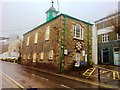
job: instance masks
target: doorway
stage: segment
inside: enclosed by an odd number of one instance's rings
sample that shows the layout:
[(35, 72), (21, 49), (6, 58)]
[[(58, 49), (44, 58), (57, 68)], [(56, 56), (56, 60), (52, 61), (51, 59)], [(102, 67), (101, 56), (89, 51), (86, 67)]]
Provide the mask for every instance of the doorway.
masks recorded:
[(106, 48), (107, 49), (103, 49), (103, 63), (105, 64), (109, 64), (109, 50)]

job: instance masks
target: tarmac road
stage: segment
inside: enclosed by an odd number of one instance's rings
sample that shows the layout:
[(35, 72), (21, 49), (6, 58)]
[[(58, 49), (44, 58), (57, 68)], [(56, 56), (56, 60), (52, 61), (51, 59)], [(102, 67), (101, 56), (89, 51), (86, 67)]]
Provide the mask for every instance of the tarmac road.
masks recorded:
[[(3, 89), (1, 90), (5, 89), (3, 90), (10, 89), (14, 89), (12, 88), (19, 90), (21, 90), (20, 87), (17, 86), (16, 83), (15, 83), (7, 76), (2, 73), (2, 69), (0, 69), (0, 90)], [(0, 65), (1, 65), (1, 64), (0, 63)]]
[(72, 79), (65, 77), (60, 76), (51, 74), (50, 73), (46, 73), (38, 71), (33, 70), (26, 68), (21, 65), (14, 63), (2, 61), (0, 61), (1, 64), (2, 62), (2, 72), (9, 76), (13, 79), (18, 82), (25, 88), (50, 88), (54, 89), (59, 88), (71, 89), (73, 90), (81, 88), (99, 88), (97, 89), (102, 88), (113, 88), (110, 86), (100, 84), (87, 81), (82, 79), (76, 80), (77, 79)]

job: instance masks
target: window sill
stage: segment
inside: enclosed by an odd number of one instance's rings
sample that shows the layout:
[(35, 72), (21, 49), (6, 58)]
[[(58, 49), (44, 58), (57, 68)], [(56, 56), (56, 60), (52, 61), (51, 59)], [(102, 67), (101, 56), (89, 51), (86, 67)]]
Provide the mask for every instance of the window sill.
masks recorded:
[(103, 41), (105, 42), (101, 42), (104, 43), (108, 43), (110, 41)]
[(73, 39), (82, 40), (84, 39), (73, 37)]

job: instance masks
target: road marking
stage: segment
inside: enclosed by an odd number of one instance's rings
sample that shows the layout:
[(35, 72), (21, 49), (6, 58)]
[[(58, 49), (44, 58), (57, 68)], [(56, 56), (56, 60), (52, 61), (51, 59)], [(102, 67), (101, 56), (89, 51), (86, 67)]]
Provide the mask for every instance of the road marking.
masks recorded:
[(113, 79), (114, 79), (118, 78), (116, 79), (120, 80), (119, 73), (119, 72), (114, 71), (113, 74)]
[(42, 77), (41, 77), (37, 75), (36, 74), (37, 77), (44, 80), (49, 81), (49, 79)]
[[(97, 68), (100, 68), (101, 70), (100, 70), (100, 73), (102, 76), (103, 74), (107, 74), (107, 77), (115, 80), (120, 80), (120, 72), (114, 70), (110, 70), (102, 67), (97, 66), (97, 67), (88, 69), (82, 74), (87, 77), (86, 78), (89, 78), (90, 76), (94, 76), (99, 74), (93, 74), (94, 71), (97, 70)], [(112, 77), (110, 77), (111, 75)], [(93, 74), (93, 75), (92, 74)]]
[(95, 70), (97, 68), (89, 68), (91, 69), (87, 69), (83, 74), (83, 75), (88, 77), (92, 75), (92, 74)]
[(70, 76), (62, 74), (59, 74), (55, 73), (42, 70), (34, 68), (26, 67), (28, 66), (20, 65), (23, 67), (29, 69), (31, 69), (39, 71), (46, 73), (50, 73), (50, 74), (62, 77), (74, 80), (86, 83), (91, 84), (98, 86), (104, 87), (107, 88), (119, 88), (116, 86), (114, 86), (102, 83), (99, 83), (87, 80), (81, 78), (73, 77), (75, 76)]
[(34, 74), (32, 74), (32, 76), (37, 76)]
[(0, 72), (1, 73), (10, 80), (17, 85), (20, 89), (25, 90), (26, 90), (25, 87), (24, 87), (19, 83), (13, 79), (9, 76), (2, 72)]
[(71, 75), (70, 77), (65, 75), (62, 75), (63, 77), (68, 78), (74, 80), (75, 80), (86, 83), (91, 84), (98, 86), (104, 87), (107, 88), (119, 88), (116, 86), (114, 86), (102, 83), (92, 82), (88, 80), (83, 79), (74, 77), (75, 76), (72, 77)]
[(65, 85), (61, 84), (61, 86), (72, 90), (76, 90), (72, 88)]
[(97, 68), (103, 69), (113, 72), (115, 71), (120, 73), (119, 71), (109, 69), (99, 66), (93, 65)]

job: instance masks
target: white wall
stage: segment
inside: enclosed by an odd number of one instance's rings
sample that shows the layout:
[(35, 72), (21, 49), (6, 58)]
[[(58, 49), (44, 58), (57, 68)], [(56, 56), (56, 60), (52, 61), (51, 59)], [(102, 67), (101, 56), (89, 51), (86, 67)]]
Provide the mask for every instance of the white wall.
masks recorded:
[(98, 51), (97, 48), (98, 50), (97, 46), (98, 48), (97, 43), (97, 30), (94, 24), (92, 34), (93, 35), (92, 40), (92, 52), (93, 62), (94, 64), (98, 64), (98, 53), (97, 55)]

